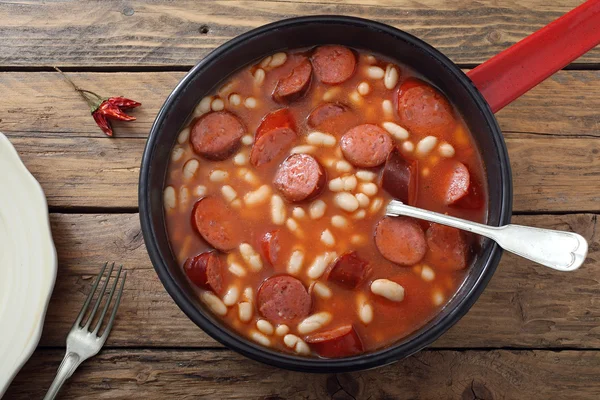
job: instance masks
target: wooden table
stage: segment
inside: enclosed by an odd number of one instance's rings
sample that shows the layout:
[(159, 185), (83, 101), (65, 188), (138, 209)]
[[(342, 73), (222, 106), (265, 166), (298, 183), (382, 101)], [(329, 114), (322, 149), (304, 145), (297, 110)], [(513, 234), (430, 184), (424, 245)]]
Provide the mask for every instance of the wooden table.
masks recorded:
[[(7, 392), (5, 399), (37, 399), (44, 395), (63, 356), (66, 335), (90, 287), (90, 281), (105, 260), (122, 261), (130, 273), (116, 324), (103, 352), (84, 363), (63, 388), (60, 398), (135, 398), (392, 399), (426, 398), (439, 399), (538, 399), (542, 398), (597, 399), (600, 393), (600, 236), (597, 232), (600, 197), (600, 47), (593, 50), (497, 114), (507, 142), (513, 170), (515, 223), (577, 231), (591, 242), (587, 263), (575, 273), (558, 273), (513, 256), (505, 255), (492, 281), (472, 310), (430, 348), (388, 367), (352, 374), (309, 375), (285, 371), (258, 364), (222, 347), (189, 321), (173, 302), (160, 283), (146, 254), (138, 220), (137, 185), (140, 162), (147, 133), (163, 101), (189, 68), (218, 45), (250, 29), (286, 17), (314, 14), (347, 14), (371, 18), (403, 29), (434, 45), (467, 70), (581, 3), (577, 0), (484, 0), (438, 1), (350, 0), (342, 4), (326, 0), (288, 1), (223, 0), (219, 1), (24, 1), (0, 3), (0, 125), (46, 192), (59, 260), (59, 270), (40, 345)], [(142, 102), (135, 123), (115, 124), (116, 138), (106, 138), (95, 125), (84, 103), (50, 67), (61, 66), (79, 86), (108, 95), (124, 95)]]

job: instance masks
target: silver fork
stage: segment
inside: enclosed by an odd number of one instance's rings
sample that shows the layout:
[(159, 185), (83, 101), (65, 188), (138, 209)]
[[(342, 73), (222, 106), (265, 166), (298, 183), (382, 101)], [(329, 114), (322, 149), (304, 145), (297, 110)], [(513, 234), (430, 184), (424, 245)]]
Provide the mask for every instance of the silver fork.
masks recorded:
[[(67, 337), (67, 345), (66, 354), (58, 370), (57, 374), (44, 399), (49, 400), (54, 399), (57, 394), (64, 383), (73, 373), (82, 362), (97, 354), (105, 343), (110, 332), (119, 306), (127, 273), (125, 270), (121, 279), (122, 265), (119, 268), (105, 305), (95, 327), (90, 332), (90, 326), (97, 311), (107, 290), (108, 283), (111, 277), (115, 264), (113, 263), (103, 284), (101, 290), (85, 325), (81, 326), (82, 321), (87, 312), (96, 290), (107, 267), (108, 263), (105, 263), (100, 273), (96, 279), (90, 292), (72, 328)], [(99, 330), (109, 308), (119, 280), (121, 281), (118, 291), (113, 310), (101, 336), (98, 335)]]

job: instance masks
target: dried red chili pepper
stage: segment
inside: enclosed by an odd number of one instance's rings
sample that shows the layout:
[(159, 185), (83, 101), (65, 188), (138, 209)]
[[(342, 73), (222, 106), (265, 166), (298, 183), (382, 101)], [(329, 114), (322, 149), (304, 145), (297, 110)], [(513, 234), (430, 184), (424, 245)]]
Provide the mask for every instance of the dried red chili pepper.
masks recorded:
[(58, 68), (54, 67), (59, 72), (63, 75), (63, 76), (84, 99), (90, 107), (91, 113), (96, 123), (105, 134), (111, 137), (113, 136), (113, 131), (109, 119), (124, 121), (132, 121), (137, 119), (125, 113), (122, 109), (129, 109), (141, 106), (141, 103), (120, 96), (107, 98), (103, 98), (95, 93), (87, 90), (82, 89), (77, 86)]

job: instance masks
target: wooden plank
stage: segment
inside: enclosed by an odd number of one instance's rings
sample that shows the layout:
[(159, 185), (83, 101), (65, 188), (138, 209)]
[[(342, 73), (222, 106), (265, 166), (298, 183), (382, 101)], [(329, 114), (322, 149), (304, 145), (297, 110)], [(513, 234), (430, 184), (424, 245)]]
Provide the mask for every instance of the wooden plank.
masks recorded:
[[(12, 136), (11, 141), (17, 149), (26, 165), (43, 187), (51, 207), (85, 207), (108, 208), (127, 207), (133, 209), (137, 207), (137, 187), (140, 163), (145, 142), (141, 139), (127, 138), (114, 139), (106, 138), (38, 138)], [(527, 136), (507, 134), (507, 143), (511, 160), (514, 184), (514, 210), (518, 212), (528, 211), (539, 212), (598, 211), (600, 202), (600, 138), (571, 139), (533, 135)]]
[[(600, 329), (597, 322), (600, 316), (596, 301), (600, 293), (600, 237), (597, 232), (597, 215), (589, 214), (516, 216), (512, 222), (539, 227), (575, 231), (583, 235), (590, 243), (590, 253), (586, 263), (580, 270), (570, 273), (559, 273), (506, 253), (490, 284), (473, 308), (460, 322), (435, 343), (434, 347), (567, 347), (600, 348)], [(66, 336), (89, 290), (93, 277), (105, 261), (123, 263), (129, 274), (121, 307), (108, 345), (112, 347), (143, 346), (196, 347), (219, 346), (191, 322), (177, 307), (161, 285), (145, 251), (137, 214), (84, 215), (74, 214), (51, 214), (51, 222), (59, 259), (59, 270), (55, 288), (46, 319), (41, 346), (64, 346)]]
[[(459, 63), (480, 63), (582, 3), (578, 0), (544, 2), (540, 0), (521, 2), (510, 0), (499, 2), (493, 0), (450, 2), (431, 0), (398, 3), (390, 0), (381, 5), (373, 0), (356, 0), (351, 4), (337, 3), (327, 0), (305, 2), (293, 1), (224, 0), (199, 2), (192, 0), (172, 2), (166, 0), (149, 3), (137, 0), (124, 3), (117, 0), (97, 2), (91, 0), (74, 2), (42, 2), (27, 0), (17, 2), (3, 3), (0, 7), (0, 34), (3, 39), (0, 49), (0, 66), (139, 66), (192, 65), (222, 43), (253, 28), (288, 17), (324, 14), (354, 15), (379, 21), (398, 27), (425, 40)], [(600, 49), (596, 48), (580, 59), (579, 63), (599, 63)]]
[[(51, 137), (90, 137), (99, 138), (104, 136), (89, 115), (88, 107), (59, 74), (47, 72), (0, 72), (0, 90), (3, 94), (0, 98), (0, 131), (12, 136)], [(563, 136), (583, 136), (600, 137), (600, 114), (596, 113), (600, 106), (600, 86), (594, 83), (600, 81), (600, 71), (561, 71), (550, 78), (496, 115), (504, 132), (522, 132)], [(116, 136), (143, 138), (147, 136), (155, 117), (166, 98), (185, 73), (181, 72), (147, 72), (141, 73), (69, 73), (70, 77), (81, 87), (105, 95), (123, 95), (138, 100), (144, 105), (131, 113), (137, 117), (137, 121), (128, 123), (114, 123)]]
[[(385, 367), (363, 372), (336, 374), (306, 374), (278, 369), (257, 363), (229, 351), (106, 350), (97, 356), (83, 363), (63, 388), (60, 395), (63, 399), (82, 398), (124, 399), (131, 398), (172, 399), (177, 398), (228, 399), (331, 399), (336, 400), (397, 399), (499, 399), (547, 398), (558, 399), (597, 399), (600, 394), (600, 384), (597, 378), (600, 371), (600, 351), (464, 351), (423, 351), (409, 358)], [(42, 398), (53, 377), (63, 355), (61, 350), (38, 350), (17, 377), (7, 392), (7, 398), (18, 399)]]

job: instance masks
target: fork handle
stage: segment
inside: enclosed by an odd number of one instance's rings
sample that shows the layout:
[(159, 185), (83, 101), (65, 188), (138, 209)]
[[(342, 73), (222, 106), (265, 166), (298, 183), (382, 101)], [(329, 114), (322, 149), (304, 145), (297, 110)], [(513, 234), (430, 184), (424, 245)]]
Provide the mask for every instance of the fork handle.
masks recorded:
[(78, 355), (72, 352), (67, 352), (60, 365), (58, 369), (57, 374), (49, 389), (44, 398), (44, 400), (51, 400), (55, 398), (64, 383), (73, 373), (82, 361)]

